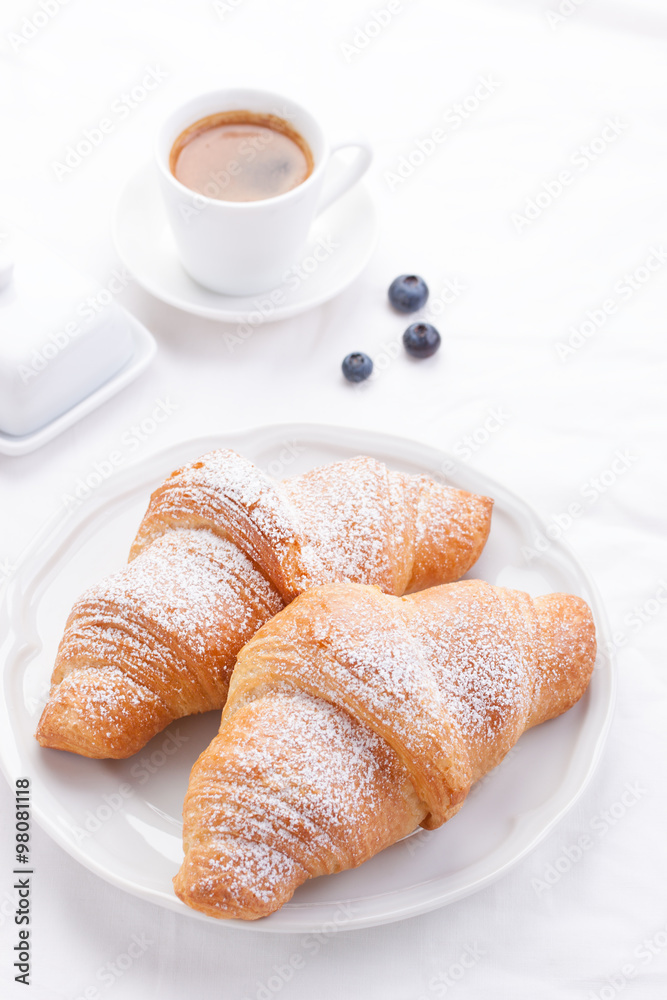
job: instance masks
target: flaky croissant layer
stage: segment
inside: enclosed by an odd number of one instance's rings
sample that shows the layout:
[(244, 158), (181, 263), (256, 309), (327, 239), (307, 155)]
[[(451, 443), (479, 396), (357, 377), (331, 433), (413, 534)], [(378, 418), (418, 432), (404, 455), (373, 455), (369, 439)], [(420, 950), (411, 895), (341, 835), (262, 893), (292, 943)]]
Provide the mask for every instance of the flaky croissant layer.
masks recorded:
[(385, 595), (376, 588), (350, 584), (323, 586), (306, 592), (263, 627), (239, 654), (219, 733), (194, 766), (184, 807), (184, 862), (174, 881), (176, 894), (189, 905), (212, 916), (256, 919), (278, 910), (306, 879), (355, 867), (421, 825), (435, 828), (459, 811), (472, 784), (499, 763), (525, 730), (565, 711), (581, 697), (589, 681), (595, 658), (595, 632), (590, 610), (582, 599), (557, 593), (536, 599), (477, 580), (433, 588), (404, 598)]

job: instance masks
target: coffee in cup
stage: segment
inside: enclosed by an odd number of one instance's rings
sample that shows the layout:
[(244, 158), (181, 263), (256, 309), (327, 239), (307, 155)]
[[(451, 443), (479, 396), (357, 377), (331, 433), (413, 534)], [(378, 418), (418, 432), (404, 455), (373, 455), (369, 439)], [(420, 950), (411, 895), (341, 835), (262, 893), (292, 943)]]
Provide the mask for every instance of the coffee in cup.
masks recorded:
[(172, 146), (169, 162), (171, 172), (179, 182), (199, 194), (224, 201), (244, 202), (256, 201), (281, 195), (303, 183), (313, 171), (313, 155), (306, 141), (285, 119), (273, 114), (263, 114), (240, 109), (221, 112), (200, 119), (182, 131)]

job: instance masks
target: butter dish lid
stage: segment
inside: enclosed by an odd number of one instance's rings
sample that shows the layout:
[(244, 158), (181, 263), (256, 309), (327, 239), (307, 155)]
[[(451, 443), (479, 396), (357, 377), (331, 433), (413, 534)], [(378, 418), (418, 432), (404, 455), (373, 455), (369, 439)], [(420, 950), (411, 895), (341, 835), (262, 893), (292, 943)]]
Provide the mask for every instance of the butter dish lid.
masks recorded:
[(115, 302), (112, 292), (78, 271), (44, 245), (17, 229), (3, 226), (3, 238), (0, 244), (0, 433), (19, 436), (33, 433), (78, 404), (115, 375), (130, 360), (134, 346), (128, 314)]

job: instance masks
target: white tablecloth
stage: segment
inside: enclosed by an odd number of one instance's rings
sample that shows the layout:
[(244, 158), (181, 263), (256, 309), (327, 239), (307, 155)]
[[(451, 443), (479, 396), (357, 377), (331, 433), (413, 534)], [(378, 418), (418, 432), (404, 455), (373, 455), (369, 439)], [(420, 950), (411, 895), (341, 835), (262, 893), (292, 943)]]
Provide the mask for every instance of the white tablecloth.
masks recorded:
[[(379, 247), (363, 276), (333, 301), (306, 315), (261, 328), (232, 353), (223, 340), (224, 327), (169, 308), (131, 283), (118, 299), (150, 327), (160, 344), (156, 361), (143, 378), (34, 455), (1, 460), (0, 562), (6, 574), (79, 478), (121, 446), (124, 465), (190, 436), (280, 421), (313, 421), (383, 429), (451, 450), (511, 488), (565, 531), (567, 540), (598, 582), (619, 646), (619, 703), (602, 764), (584, 795), (539, 847), (496, 884), (455, 905), (409, 921), (325, 938), (316, 951), (295, 937), (250, 934), (194, 921), (143, 903), (96, 878), (35, 829), (31, 846), (35, 868), (32, 988), (13, 984), (12, 794), (1, 782), (0, 967), (2, 996), (180, 999), (184, 996), (239, 998), (356, 996), (392, 1000), (445, 997), (662, 997), (667, 983), (664, 619), (667, 595), (664, 438), (667, 365), (667, 10), (661, 2), (582, 0), (434, 0), (316, 3), (299, 0), (201, 0), (4, 0), (0, 17), (1, 213), (104, 282), (119, 265), (110, 238), (111, 207), (128, 173), (149, 156), (156, 122), (187, 91), (242, 82), (290, 93), (317, 109), (333, 138), (367, 133), (376, 151), (368, 182), (382, 220)], [(423, 273), (437, 298), (449, 282), (462, 290), (441, 308), (442, 350), (433, 360), (418, 366), (400, 354), (363, 393), (352, 390), (340, 379), (340, 360), (351, 349), (386, 354), (405, 325), (386, 307), (386, 287), (396, 273)], [(93, 153), (65, 176), (55, 168), (69, 146), (110, 113), (115, 126)], [(159, 83), (125, 114), (110, 110), (151, 71)], [(173, 413), (139, 438), (133, 430), (166, 398)], [(591, 841), (580, 860), (563, 862), (583, 834)], [(279, 975), (294, 954), (304, 957), (295, 973)], [(445, 129), (444, 142), (426, 143), (435, 128)]]

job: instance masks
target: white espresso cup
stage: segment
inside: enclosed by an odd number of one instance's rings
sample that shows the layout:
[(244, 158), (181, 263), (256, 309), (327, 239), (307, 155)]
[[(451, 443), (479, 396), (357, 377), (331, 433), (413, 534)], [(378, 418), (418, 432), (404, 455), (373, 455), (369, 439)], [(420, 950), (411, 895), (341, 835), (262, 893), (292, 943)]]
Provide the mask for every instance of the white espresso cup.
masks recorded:
[[(372, 152), (367, 142), (360, 140), (339, 143), (330, 147), (320, 125), (309, 112), (293, 100), (269, 91), (239, 88), (215, 90), (192, 98), (172, 112), (159, 130), (156, 150), (157, 164), (163, 198), (181, 262), (188, 274), (200, 284), (216, 292), (229, 295), (249, 295), (278, 287), (292, 265), (297, 263), (315, 217), (343, 194), (363, 176), (372, 160)], [(256, 201), (226, 201), (195, 192), (177, 180), (170, 168), (170, 155), (174, 142), (187, 127), (208, 116), (231, 110), (245, 110), (255, 113), (269, 113), (283, 118), (309, 145), (313, 158), (313, 169), (305, 181), (283, 194)], [(352, 162), (335, 163), (336, 170), (330, 170), (331, 158), (337, 151), (349, 147), (358, 147)]]

